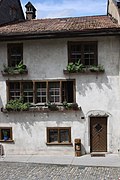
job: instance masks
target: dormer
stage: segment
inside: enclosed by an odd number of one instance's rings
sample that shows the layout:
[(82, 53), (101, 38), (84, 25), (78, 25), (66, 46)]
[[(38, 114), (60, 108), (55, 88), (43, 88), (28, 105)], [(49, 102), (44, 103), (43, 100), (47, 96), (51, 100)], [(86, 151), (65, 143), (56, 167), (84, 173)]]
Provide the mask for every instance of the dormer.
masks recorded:
[(31, 19), (35, 19), (36, 17), (36, 11), (35, 7), (30, 3), (32, 2), (28, 2), (25, 6), (26, 8), (26, 19), (31, 20)]

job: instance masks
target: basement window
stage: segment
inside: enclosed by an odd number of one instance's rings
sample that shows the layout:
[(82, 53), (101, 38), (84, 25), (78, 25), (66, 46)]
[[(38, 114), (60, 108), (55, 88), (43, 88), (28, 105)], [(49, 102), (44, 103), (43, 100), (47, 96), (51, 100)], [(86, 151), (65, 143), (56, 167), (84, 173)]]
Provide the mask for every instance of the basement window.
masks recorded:
[(15, 44), (17, 43), (11, 43), (13, 44), (9, 44), (7, 45), (8, 59), (8, 66), (10, 67), (14, 67), (18, 65), (22, 60), (23, 62), (23, 44), (21, 43)]
[(74, 63), (79, 61), (80, 59), (80, 63), (81, 63), (86, 66), (97, 65), (98, 65), (97, 58), (97, 42), (69, 42), (68, 45), (68, 63), (72, 62)]
[(60, 144), (65, 144), (63, 145), (71, 144), (71, 127), (48, 127), (47, 130), (47, 144), (57, 144), (55, 145)]
[(13, 141), (12, 136), (12, 127), (0, 127), (0, 141), (4, 142), (5, 140), (5, 142), (8, 141), (8, 142)]

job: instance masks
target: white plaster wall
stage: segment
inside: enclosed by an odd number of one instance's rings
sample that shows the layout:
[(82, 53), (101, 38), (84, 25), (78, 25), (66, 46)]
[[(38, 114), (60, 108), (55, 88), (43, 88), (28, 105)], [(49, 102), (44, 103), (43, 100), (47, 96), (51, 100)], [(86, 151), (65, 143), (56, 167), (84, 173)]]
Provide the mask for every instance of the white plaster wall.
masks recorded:
[[(19, 80), (34, 80), (67, 79), (76, 79), (76, 100), (82, 110), (77, 114), (72, 112), (66, 113), (62, 113), (54, 112), (48, 114), (34, 113), (11, 113), (6, 114), (0, 113), (0, 126), (9, 126), (13, 128), (13, 134), (14, 144), (10, 144), (4, 143), (5, 152), (8, 154), (14, 153), (12, 154), (38, 154), (46, 154), (44, 153), (50, 154), (54, 153), (67, 154), (74, 154), (74, 138), (81, 138), (82, 142), (82, 153), (90, 152), (90, 146), (89, 117), (90, 113), (96, 112), (103, 115), (108, 113), (108, 129), (107, 133), (108, 145), (108, 152), (113, 152), (117, 153), (118, 148), (120, 148), (120, 132), (119, 128), (120, 108), (120, 72), (119, 68), (120, 56), (120, 42), (118, 37), (95, 37), (93, 38), (85, 38), (67, 39), (45, 40), (27, 41), (23, 42), (24, 51), (23, 52), (23, 62), (27, 65), (28, 69), (28, 75), (24, 75), (11, 77), (3, 77), (0, 73), (0, 107), (6, 104), (6, 85), (5, 81), (8, 80), (18, 79)], [(92, 74), (66, 75), (63, 74), (63, 70), (66, 66), (68, 61), (67, 46), (67, 42), (71, 40), (86, 41), (98, 41), (98, 63), (104, 65), (105, 73), (101, 74)], [(51, 127), (58, 127), (71, 127), (71, 134), (73, 146), (46, 146), (46, 127)], [(7, 61), (7, 57), (6, 42), (2, 42), (0, 45), (0, 66), (2, 71), (3, 64)], [(81, 119), (82, 116), (85, 119)]]
[[(1, 114), (0, 125), (1, 126), (6, 127), (4, 126), (11, 127), (12, 126), (14, 143), (3, 143), (4, 148), (5, 150), (5, 154), (53, 154), (57, 153), (62, 154), (73, 155), (74, 153), (74, 139), (77, 138), (81, 138), (82, 140), (83, 145), (85, 140), (84, 136), (85, 126), (84, 121), (86, 120), (81, 119), (81, 115), (82, 115), (80, 111), (75, 112), (71, 111), (72, 112), (67, 111), (69, 112), (56, 112), (40, 113), (34, 112), (27, 113), (29, 112), (23, 112), (21, 116), (21, 112), (12, 113), (6, 114)], [(46, 145), (47, 139), (47, 132), (46, 134), (47, 127), (71, 127), (71, 135), (72, 145), (61, 146), (51, 145), (53, 146)], [(84, 147), (82, 147), (82, 148), (82, 152), (84, 155), (85, 151)]]
[(117, 6), (116, 5), (114, 1), (115, 0), (109, 0), (108, 12), (111, 16), (112, 14), (112, 17), (116, 19), (118, 22), (119, 25), (120, 23), (120, 13)]

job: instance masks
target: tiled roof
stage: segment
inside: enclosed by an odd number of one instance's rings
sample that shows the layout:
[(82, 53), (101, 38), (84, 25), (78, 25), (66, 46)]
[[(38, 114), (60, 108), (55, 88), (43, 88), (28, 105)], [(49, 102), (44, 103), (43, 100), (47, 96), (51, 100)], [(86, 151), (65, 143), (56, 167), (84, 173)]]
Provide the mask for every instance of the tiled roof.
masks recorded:
[(114, 29), (119, 29), (120, 27), (118, 24), (111, 20), (112, 19), (108, 16), (85, 16), (87, 17), (83, 17), (65, 18), (45, 19), (27, 20), (13, 24), (5, 25), (0, 27), (0, 36), (5, 35), (18, 35), (22, 34), (26, 35), (31, 34), (53, 33), (62, 32), (80, 32), (87, 31), (87, 32), (96, 30), (101, 31), (101, 30)]

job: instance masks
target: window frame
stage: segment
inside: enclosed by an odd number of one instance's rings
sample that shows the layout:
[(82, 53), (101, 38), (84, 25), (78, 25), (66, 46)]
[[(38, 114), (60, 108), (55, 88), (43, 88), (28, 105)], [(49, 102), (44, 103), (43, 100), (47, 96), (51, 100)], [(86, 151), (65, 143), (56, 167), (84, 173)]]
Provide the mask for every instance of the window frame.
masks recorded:
[[(14, 142), (13, 138), (12, 127), (0, 127), (0, 142)], [(6, 140), (2, 139), (2, 130), (10, 130), (10, 139)]]
[[(73, 60), (71, 58), (71, 53), (72, 45), (80, 45), (81, 47), (81, 63), (85, 66), (89, 66), (87, 67), (95, 65), (97, 66), (98, 64), (98, 42), (96, 41), (69, 41), (68, 44), (68, 63), (69, 63), (73, 62), (74, 64)], [(94, 64), (85, 65), (84, 50), (83, 50), (85, 45), (94, 45), (95, 46), (94, 51)], [(74, 61), (76, 62), (79, 60)]]
[[(71, 138), (71, 127), (47, 127), (46, 130), (47, 137), (47, 141), (46, 144), (49, 145), (72, 145)], [(69, 134), (68, 133), (69, 138), (69, 142), (60, 142), (60, 130), (68, 130)], [(58, 132), (58, 142), (57, 142), (53, 143), (55, 142), (50, 142), (49, 139), (50, 138), (49, 131), (52, 130), (57, 130)]]
[[(13, 64), (12, 60), (11, 55), (12, 48), (16, 47), (14, 48), (19, 47), (20, 48), (19, 51), (20, 49), (21, 58), (20, 62), (23, 61), (23, 43), (8, 43), (7, 46), (7, 54), (8, 66), (10, 67), (14, 67), (16, 66), (12, 66), (12, 62)], [(16, 64), (17, 66), (17, 63)], [(18, 64), (19, 64), (19, 63), (18, 62)]]
[[(19, 82), (20, 84), (20, 96), (21, 98), (24, 94), (23, 85), (25, 83), (31, 83), (32, 81), (33, 85), (33, 102), (31, 102), (31, 103), (43, 105), (49, 101), (49, 83), (56, 82), (60, 82), (60, 102), (50, 102), (53, 103), (58, 104), (58, 105), (65, 101), (65, 97), (63, 95), (62, 82), (66, 82), (66, 85), (68, 81), (69, 83), (69, 81), (73, 83), (73, 91), (72, 89), (73, 102), (69, 102), (71, 103), (75, 103), (76, 101), (76, 92), (75, 79), (68, 79), (64, 80), (53, 80), (41, 81), (23, 80), (10, 80), (6, 81), (7, 89), (7, 102), (12, 99), (9, 98), (11, 97), (10, 94), (10, 83), (15, 83)], [(46, 89), (47, 95), (46, 102), (37, 102), (37, 87), (36, 89), (37, 83), (41, 83), (45, 82), (46, 84)], [(66, 96), (67, 98), (67, 94), (66, 92)]]

